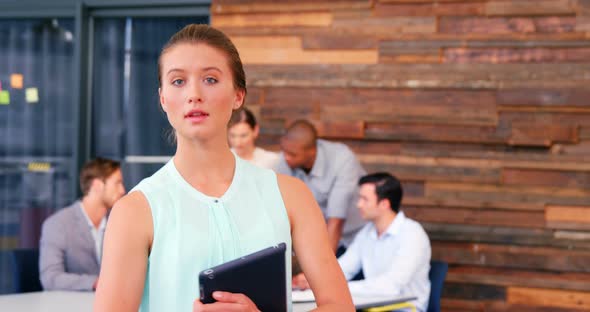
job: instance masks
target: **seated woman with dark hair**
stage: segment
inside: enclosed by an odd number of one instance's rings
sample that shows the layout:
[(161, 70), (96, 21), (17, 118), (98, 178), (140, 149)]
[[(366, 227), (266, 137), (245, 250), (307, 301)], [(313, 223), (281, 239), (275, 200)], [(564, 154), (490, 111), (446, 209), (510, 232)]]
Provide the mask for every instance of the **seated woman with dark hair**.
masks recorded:
[(255, 118), (252, 112), (245, 108), (241, 108), (241, 109), (234, 111), (228, 125), (228, 139), (230, 147), (239, 157), (260, 167), (274, 170), (279, 160), (279, 154), (274, 152), (268, 151), (256, 146), (255, 141), (259, 134), (259, 127)]

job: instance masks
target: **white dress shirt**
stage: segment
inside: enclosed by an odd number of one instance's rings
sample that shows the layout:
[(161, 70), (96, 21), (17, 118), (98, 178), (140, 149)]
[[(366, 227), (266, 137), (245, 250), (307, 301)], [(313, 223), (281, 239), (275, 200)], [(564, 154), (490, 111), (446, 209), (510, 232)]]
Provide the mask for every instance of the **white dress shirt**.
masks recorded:
[(365, 280), (348, 282), (351, 293), (356, 296), (366, 295), (371, 296), (414, 296), (418, 299), (414, 302), (418, 311), (426, 311), (430, 292), (430, 283), (428, 275), (430, 268), (431, 250), (429, 238), (420, 224), (408, 218), (400, 211), (385, 232), (379, 238), (374, 223), (369, 223), (362, 228), (346, 251), (338, 260), (347, 280), (352, 279), (362, 268)]
[(81, 202), (80, 207), (85, 218), (89, 226), (89, 229), (93, 238), (95, 245), (95, 250), (98, 264), (100, 265), (101, 261), (103, 239), (107, 221), (106, 216), (102, 218), (98, 228), (96, 228), (85, 211)]

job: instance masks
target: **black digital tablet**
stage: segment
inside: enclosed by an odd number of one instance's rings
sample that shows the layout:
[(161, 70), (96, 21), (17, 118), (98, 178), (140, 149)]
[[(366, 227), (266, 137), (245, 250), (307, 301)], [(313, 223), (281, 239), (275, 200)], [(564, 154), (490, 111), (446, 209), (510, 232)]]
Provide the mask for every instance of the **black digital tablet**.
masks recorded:
[(199, 276), (200, 290), (200, 300), (204, 303), (211, 303), (215, 302), (211, 294), (215, 291), (225, 291), (235, 293), (241, 293), (249, 297), (256, 305), (259, 310), (264, 311), (287, 311), (287, 290), (285, 261), (286, 243), (280, 243), (234, 260), (222, 264), (202, 271)]

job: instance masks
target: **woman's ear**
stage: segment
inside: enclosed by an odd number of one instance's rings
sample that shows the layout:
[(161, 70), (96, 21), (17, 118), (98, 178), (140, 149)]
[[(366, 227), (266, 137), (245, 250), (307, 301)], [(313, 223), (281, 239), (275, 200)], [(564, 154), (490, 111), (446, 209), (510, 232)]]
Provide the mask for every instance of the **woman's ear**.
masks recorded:
[(236, 91), (236, 95), (234, 101), (233, 109), (236, 110), (240, 108), (243, 104), (245, 99), (245, 94), (246, 94), (245, 90), (241, 89), (240, 89)]
[(163, 111), (167, 113), (167, 108), (165, 103), (165, 99), (162, 94), (162, 90), (160, 86), (158, 89), (160, 104), (162, 108)]

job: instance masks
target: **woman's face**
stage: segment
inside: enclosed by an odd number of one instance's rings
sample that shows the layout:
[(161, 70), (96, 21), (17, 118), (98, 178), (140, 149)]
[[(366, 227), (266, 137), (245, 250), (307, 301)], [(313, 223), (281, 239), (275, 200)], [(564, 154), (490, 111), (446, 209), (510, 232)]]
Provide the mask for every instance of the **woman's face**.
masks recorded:
[(161, 59), (162, 84), (159, 91), (162, 108), (166, 113), (169, 121), (179, 137), (179, 141), (183, 138), (189, 140), (207, 140), (218, 137), (225, 140), (227, 125), (233, 109), (241, 107), (244, 97), (244, 91), (235, 89), (233, 83), (233, 78), (225, 53), (204, 43), (180, 43), (165, 51)]
[(255, 148), (255, 141), (257, 137), (258, 133), (258, 128), (253, 129), (248, 123), (244, 122), (240, 122), (230, 127), (228, 133), (228, 139), (230, 147), (232, 147), (239, 156), (244, 156)]

